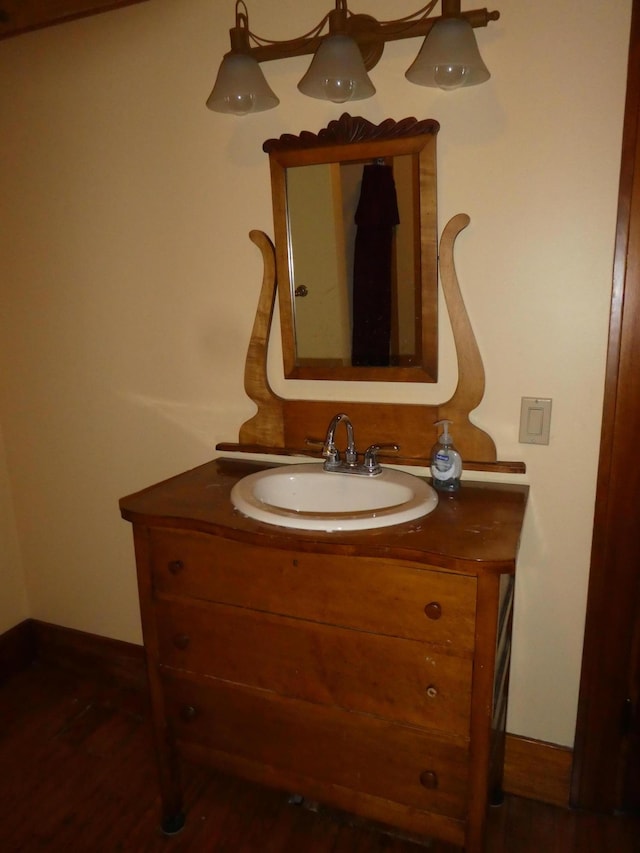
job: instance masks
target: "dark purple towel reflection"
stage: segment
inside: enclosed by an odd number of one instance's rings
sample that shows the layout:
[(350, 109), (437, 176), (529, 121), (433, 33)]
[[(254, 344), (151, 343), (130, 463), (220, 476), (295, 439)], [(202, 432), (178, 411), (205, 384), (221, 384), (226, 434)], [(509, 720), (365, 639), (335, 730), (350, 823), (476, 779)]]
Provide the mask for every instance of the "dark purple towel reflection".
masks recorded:
[(353, 301), (352, 364), (356, 366), (387, 366), (390, 359), (393, 228), (400, 223), (392, 166), (371, 164), (364, 167), (359, 201), (355, 216), (357, 228), (354, 254)]

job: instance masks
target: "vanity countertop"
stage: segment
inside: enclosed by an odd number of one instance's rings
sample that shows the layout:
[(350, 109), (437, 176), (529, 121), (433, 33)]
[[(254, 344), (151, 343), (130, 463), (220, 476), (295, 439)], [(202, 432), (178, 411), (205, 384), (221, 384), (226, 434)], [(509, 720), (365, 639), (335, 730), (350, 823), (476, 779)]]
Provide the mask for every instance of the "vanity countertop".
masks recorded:
[(514, 573), (529, 486), (497, 483), (464, 482), (458, 492), (452, 495), (440, 494), (438, 506), (432, 513), (414, 521), (378, 529), (343, 532), (296, 531), (257, 522), (242, 515), (231, 505), (230, 494), (233, 485), (244, 476), (272, 466), (268, 463), (226, 458), (218, 458), (120, 500), (121, 515), (128, 521), (147, 527), (176, 527), (195, 530), (268, 547), (349, 555), (383, 556), (436, 566), (465, 574), (475, 575), (480, 572)]

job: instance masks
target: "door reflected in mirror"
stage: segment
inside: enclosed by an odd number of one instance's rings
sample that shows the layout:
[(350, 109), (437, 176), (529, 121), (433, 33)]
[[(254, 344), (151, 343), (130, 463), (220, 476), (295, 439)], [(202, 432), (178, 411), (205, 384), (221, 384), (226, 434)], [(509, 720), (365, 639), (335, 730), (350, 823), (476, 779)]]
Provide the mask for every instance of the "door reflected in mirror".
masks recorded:
[[(291, 247), (291, 276), (294, 295), (294, 323), (297, 364), (353, 366), (411, 366), (420, 364), (420, 292), (415, 283), (420, 277), (419, 217), (414, 205), (412, 156), (394, 157), (389, 164), (380, 158), (375, 164), (349, 163), (330, 163), (288, 168), (287, 174), (288, 215)], [(362, 209), (368, 207), (367, 187), (377, 203), (372, 222)]]
[(277, 273), (286, 378), (435, 382), (437, 378), (437, 237), (435, 143), (437, 122), (409, 119), (399, 123), (388, 120), (378, 127), (346, 115), (317, 135), (304, 133), (299, 137), (286, 136), (263, 145), (270, 156), (273, 194)]

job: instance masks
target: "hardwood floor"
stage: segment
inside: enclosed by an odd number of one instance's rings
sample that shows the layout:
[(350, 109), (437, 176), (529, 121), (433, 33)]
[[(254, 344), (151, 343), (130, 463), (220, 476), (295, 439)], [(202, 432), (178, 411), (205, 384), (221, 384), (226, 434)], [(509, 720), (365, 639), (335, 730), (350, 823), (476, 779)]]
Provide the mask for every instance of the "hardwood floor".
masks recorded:
[[(185, 829), (177, 837), (163, 837), (158, 828), (159, 804), (145, 695), (142, 691), (39, 662), (5, 682), (0, 688), (0, 793), (2, 809), (0, 848), (4, 853), (29, 853), (40, 850), (97, 853), (128, 851), (139, 853), (190, 851), (202, 853), (404, 853), (456, 853), (452, 847), (427, 840), (417, 843), (378, 831), (347, 816), (288, 803), (288, 796), (190, 764), (183, 767), (188, 817)], [(509, 796), (502, 807), (491, 810), (486, 853), (640, 853), (640, 819), (581, 814)]]

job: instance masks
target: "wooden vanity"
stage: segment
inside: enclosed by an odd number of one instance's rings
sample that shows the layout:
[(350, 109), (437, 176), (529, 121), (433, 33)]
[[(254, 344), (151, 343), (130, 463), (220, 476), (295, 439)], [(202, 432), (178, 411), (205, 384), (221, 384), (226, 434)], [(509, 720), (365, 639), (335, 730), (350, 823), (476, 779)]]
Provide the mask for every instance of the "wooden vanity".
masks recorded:
[(442, 496), (435, 512), (416, 521), (381, 529), (341, 533), (294, 531), (254, 522), (233, 510), (229, 491), (238, 479), (267, 465), (220, 458), (120, 501), (122, 516), (133, 524), (143, 630), (150, 682), (165, 831), (178, 830), (184, 818), (178, 759), (184, 756), (411, 833), (443, 839), (474, 853), (481, 851), (487, 805), (501, 790), (515, 565), (528, 487), (467, 482), (455, 496)]
[[(219, 459), (121, 500), (122, 517), (133, 523), (143, 630), (149, 673), (165, 832), (177, 831), (184, 822), (179, 766), (181, 755), (419, 836), (433, 836), (476, 853), (482, 850), (487, 806), (501, 797), (515, 567), (528, 490), (526, 486), (466, 482), (456, 495), (443, 495), (433, 513), (405, 524), (346, 533), (291, 530), (250, 520), (234, 510), (229, 495), (238, 479), (268, 466), (247, 461)], [(435, 136), (438, 122), (389, 119), (378, 125), (345, 114), (317, 134), (284, 135), (263, 145), (270, 157), (276, 245), (262, 231), (249, 234), (263, 256), (263, 280), (245, 366), (245, 390), (257, 410), (240, 428), (237, 444), (217, 444), (221, 451), (308, 456), (338, 412), (348, 414), (361, 448), (377, 445), (383, 457), (393, 448), (392, 464), (425, 466), (441, 420), (451, 420), (465, 470), (524, 474), (524, 463), (499, 461), (494, 440), (468, 417), (484, 397), (485, 371), (459, 285), (453, 258), (455, 241), (471, 220), (458, 213), (444, 227), (437, 252)], [(393, 161), (397, 157), (411, 158), (414, 233), (416, 270), (414, 293), (419, 344), (412, 367), (379, 368), (302, 364), (294, 346), (295, 282), (291, 273), (286, 168)], [(292, 399), (274, 393), (268, 377), (268, 346), (277, 291), (280, 297), (285, 375), (303, 379), (436, 382), (438, 271), (456, 348), (458, 382), (451, 399), (435, 404)]]

